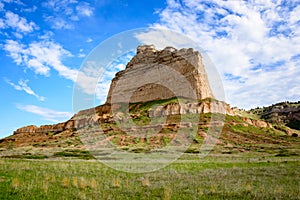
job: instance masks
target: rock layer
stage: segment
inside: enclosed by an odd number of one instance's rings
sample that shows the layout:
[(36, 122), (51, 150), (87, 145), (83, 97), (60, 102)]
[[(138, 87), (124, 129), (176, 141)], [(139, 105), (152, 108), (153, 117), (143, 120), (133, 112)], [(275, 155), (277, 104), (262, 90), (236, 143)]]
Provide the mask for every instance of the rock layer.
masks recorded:
[(165, 106), (159, 106), (149, 112), (151, 117), (156, 117), (172, 115), (177, 115), (188, 114), (193, 113), (191, 114), (212, 113), (220, 113), (225, 114), (234, 115), (234, 113), (230, 106), (224, 102), (218, 101), (210, 101), (208, 100), (206, 101), (190, 103), (186, 103), (181, 105), (177, 103), (169, 104)]

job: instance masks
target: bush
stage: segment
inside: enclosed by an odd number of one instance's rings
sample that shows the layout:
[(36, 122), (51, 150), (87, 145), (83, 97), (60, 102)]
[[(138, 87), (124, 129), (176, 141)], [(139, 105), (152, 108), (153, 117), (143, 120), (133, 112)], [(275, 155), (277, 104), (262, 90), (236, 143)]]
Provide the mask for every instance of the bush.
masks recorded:
[(297, 133), (293, 133), (292, 136), (293, 137), (298, 137), (298, 134)]

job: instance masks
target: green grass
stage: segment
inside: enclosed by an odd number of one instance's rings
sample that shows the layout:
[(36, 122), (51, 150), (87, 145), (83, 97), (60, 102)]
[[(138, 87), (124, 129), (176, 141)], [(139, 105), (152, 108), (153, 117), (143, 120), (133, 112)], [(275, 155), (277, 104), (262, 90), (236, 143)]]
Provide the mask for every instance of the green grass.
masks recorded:
[(45, 155), (36, 154), (26, 153), (24, 154), (16, 155), (12, 155), (4, 156), (4, 158), (16, 158), (31, 159), (44, 159), (49, 157)]
[(96, 161), (68, 160), (63, 161), (45, 160), (0, 159), (0, 199), (299, 199), (299, 193), (300, 174), (299, 167), (299, 157), (258, 157), (251, 155), (241, 157), (219, 156), (212, 156), (201, 159), (194, 155), (186, 154), (180, 159), (167, 167), (155, 172), (138, 174), (128, 173), (116, 171)]
[(56, 157), (72, 157), (84, 159), (93, 159), (93, 157), (89, 151), (74, 149), (68, 149), (63, 151), (57, 152), (55, 152), (53, 156)]

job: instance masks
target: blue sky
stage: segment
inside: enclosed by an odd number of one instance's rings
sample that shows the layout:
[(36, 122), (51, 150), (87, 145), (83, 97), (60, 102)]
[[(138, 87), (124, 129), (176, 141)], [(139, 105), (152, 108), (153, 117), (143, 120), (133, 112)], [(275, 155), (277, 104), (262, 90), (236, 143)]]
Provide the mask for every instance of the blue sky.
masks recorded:
[[(248, 108), (267, 105), (281, 101), (300, 101), (300, 5), (300, 0), (289, 1), (253, 0), (246, 1), (194, 0), (148, 0), (144, 1), (136, 0), (96, 0), (92, 1), (62, 0), (39, 1), (11, 0), (1, 0), (0, 5), (0, 89), (2, 96), (0, 100), (0, 137), (10, 135), (15, 129), (25, 125), (36, 124), (50, 124), (66, 120), (73, 115), (72, 100), (74, 83), (81, 65), (89, 53), (100, 43), (114, 35), (123, 31), (137, 28), (152, 27), (173, 30), (187, 36), (197, 43), (209, 56), (218, 70), (222, 78), (226, 96), (226, 101), (233, 106)], [(101, 103), (105, 97), (103, 94), (96, 96)], [(141, 42), (147, 43), (147, 38), (141, 36)], [(147, 34), (148, 38), (156, 35)], [(115, 69), (120, 69), (125, 66), (120, 66)]]

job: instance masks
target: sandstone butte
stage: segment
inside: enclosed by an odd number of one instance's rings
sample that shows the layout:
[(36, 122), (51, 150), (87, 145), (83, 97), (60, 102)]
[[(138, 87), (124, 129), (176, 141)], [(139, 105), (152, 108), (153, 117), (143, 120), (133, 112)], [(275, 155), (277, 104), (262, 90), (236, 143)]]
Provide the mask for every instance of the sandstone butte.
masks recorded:
[[(100, 106), (80, 111), (69, 120), (65, 122), (52, 125), (44, 125), (39, 127), (32, 125), (20, 128), (14, 131), (14, 135), (22, 133), (42, 133), (53, 132), (58, 133), (67, 130), (76, 130), (91, 125), (98, 125), (103, 121), (112, 121), (111, 111), (112, 105), (122, 102), (134, 103), (139, 102), (147, 102), (155, 100), (168, 99), (176, 97), (200, 100), (214, 98), (202, 60), (201, 53), (190, 48), (178, 50), (172, 47), (167, 47), (162, 50), (158, 50), (152, 45), (138, 46), (136, 55), (130, 60), (125, 69), (117, 73), (113, 79), (108, 93), (106, 103)], [(215, 100), (211, 101), (199, 101), (191, 103), (187, 105), (169, 104), (164, 108), (158, 107), (151, 112), (152, 116), (193, 113), (225, 113), (231, 115), (235, 114), (228, 104), (224, 102)], [(262, 121), (247, 119), (247, 123), (262, 127), (270, 127), (270, 124)], [(186, 86), (190, 87), (187, 90)]]

